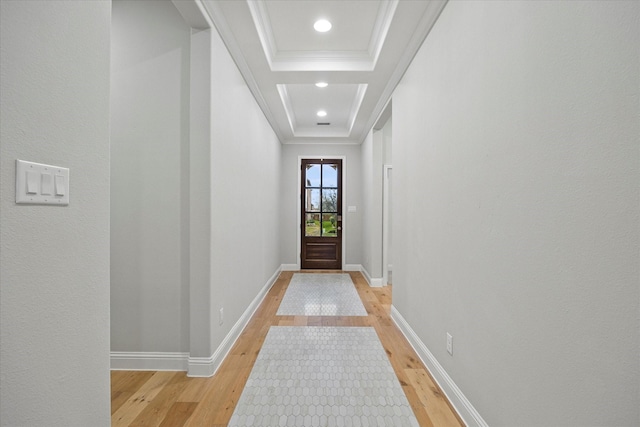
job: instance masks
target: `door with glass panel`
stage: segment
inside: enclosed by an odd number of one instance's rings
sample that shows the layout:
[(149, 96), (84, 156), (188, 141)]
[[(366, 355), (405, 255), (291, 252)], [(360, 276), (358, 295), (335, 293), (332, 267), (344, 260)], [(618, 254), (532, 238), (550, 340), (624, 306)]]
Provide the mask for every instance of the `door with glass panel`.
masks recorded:
[(342, 269), (342, 199), (341, 195), (342, 179), (342, 159), (302, 159), (301, 164), (302, 171), (301, 194), (301, 269)]

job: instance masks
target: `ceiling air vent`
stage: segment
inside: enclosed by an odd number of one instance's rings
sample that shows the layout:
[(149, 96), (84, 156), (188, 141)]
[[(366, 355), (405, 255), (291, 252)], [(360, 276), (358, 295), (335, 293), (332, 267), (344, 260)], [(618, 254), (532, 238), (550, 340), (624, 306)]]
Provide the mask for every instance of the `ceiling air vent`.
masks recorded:
[(317, 125), (322, 126), (327, 126), (331, 124), (328, 122), (318, 122)]

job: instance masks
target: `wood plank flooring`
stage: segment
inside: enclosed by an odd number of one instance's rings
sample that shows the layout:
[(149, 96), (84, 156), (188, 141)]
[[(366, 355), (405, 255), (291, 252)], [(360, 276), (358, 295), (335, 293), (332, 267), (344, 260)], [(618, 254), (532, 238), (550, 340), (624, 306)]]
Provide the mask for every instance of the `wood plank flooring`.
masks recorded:
[[(349, 272), (369, 316), (352, 317), (342, 316), (276, 316), (277, 310), (294, 272), (282, 272), (215, 375), (210, 378), (188, 378), (185, 372), (111, 371), (112, 427), (137, 427), (148, 426), (177, 427), (226, 426), (231, 417), (270, 326), (371, 326), (375, 328), (403, 389), (419, 423), (424, 427), (444, 427), (464, 425), (420, 361), (417, 355), (390, 318), (391, 286), (382, 288), (371, 288), (359, 272)], [(304, 271), (316, 273), (336, 271)]]

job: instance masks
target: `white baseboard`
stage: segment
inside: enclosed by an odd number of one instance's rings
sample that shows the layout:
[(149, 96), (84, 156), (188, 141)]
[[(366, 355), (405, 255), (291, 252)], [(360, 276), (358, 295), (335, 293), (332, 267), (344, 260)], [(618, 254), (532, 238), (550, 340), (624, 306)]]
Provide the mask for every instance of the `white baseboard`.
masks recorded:
[(192, 377), (210, 377), (214, 375), (221, 362), (220, 360), (216, 367), (216, 361), (217, 361), (214, 357), (217, 355), (218, 351), (209, 357), (189, 357), (186, 372), (187, 370), (187, 376)]
[(362, 271), (362, 266), (359, 264), (345, 264), (343, 271), (358, 271), (358, 272)]
[(110, 354), (112, 370), (132, 370), (143, 371), (147, 370), (158, 371), (187, 371), (189, 353), (169, 352), (122, 352), (112, 351)]
[(371, 278), (369, 281), (369, 285), (372, 287), (381, 287), (385, 286), (383, 278)]
[(281, 271), (296, 271), (300, 270), (300, 266), (297, 264), (282, 264), (281, 267)]
[(382, 278), (372, 278), (368, 272), (364, 267), (363, 268), (362, 266), (361, 271), (363, 274), (369, 285), (369, 286), (374, 287), (383, 287), (384, 285), (384, 279)]
[(257, 309), (277, 279), (282, 269), (278, 268), (274, 274), (269, 279), (232, 328), (211, 357), (189, 357), (188, 362), (188, 371), (187, 376), (192, 377), (209, 377), (213, 376), (235, 343)]
[(464, 422), (469, 427), (488, 427), (488, 425), (437, 360), (394, 306), (392, 304), (391, 309), (391, 315), (392, 319), (407, 339), (416, 352), (423, 363), (447, 398)]
[(244, 329), (266, 295), (277, 279), (281, 271), (279, 267), (244, 312), (240, 319), (235, 324), (211, 357), (190, 357), (189, 353), (137, 352), (111, 352), (111, 370), (138, 370), (143, 371), (147, 370), (160, 371), (187, 371), (189, 377), (210, 377), (214, 374)]

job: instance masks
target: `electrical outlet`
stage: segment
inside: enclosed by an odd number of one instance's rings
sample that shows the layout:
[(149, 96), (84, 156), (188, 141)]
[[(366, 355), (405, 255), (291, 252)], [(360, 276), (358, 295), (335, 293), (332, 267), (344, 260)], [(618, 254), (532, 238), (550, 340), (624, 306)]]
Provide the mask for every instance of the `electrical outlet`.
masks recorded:
[(446, 336), (447, 340), (446, 341), (446, 346), (447, 352), (451, 355), (453, 355), (453, 351), (452, 349), (453, 343), (453, 338), (451, 334), (447, 333)]
[(222, 325), (224, 322), (224, 308), (221, 307), (219, 311), (219, 325)]

